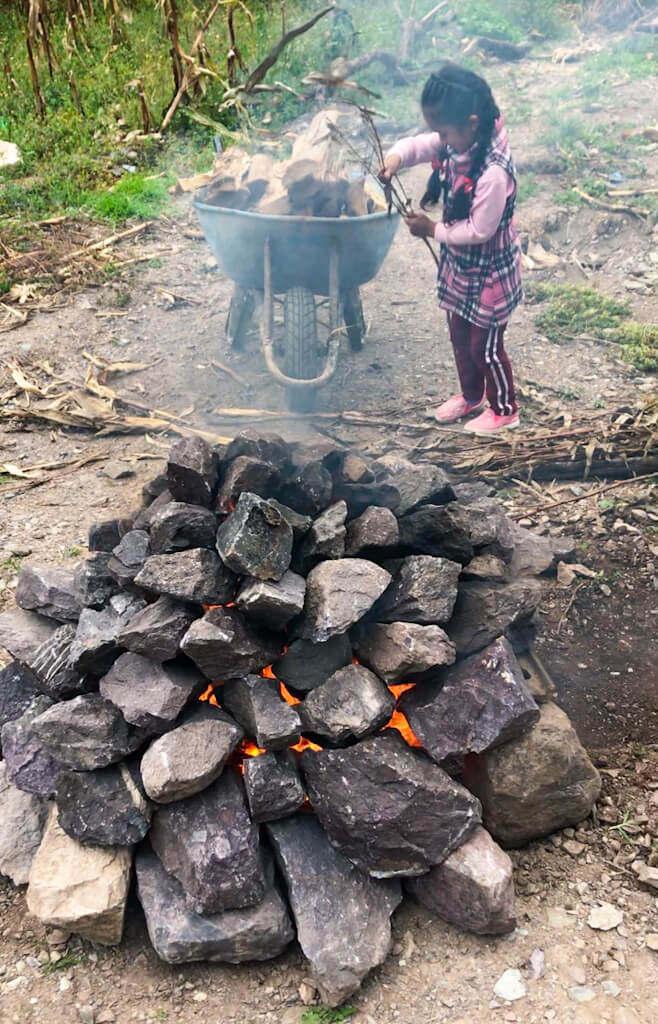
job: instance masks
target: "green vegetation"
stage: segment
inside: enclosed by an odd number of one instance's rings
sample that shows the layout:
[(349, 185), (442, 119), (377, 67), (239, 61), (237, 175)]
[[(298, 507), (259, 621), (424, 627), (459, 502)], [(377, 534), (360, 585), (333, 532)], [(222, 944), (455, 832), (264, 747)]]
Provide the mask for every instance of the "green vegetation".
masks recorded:
[(355, 1014), (356, 1010), (355, 1006), (346, 1006), (339, 1009), (333, 1009), (325, 1007), (314, 1008), (304, 1011), (302, 1015), (300, 1024), (341, 1024), (346, 1021)]
[(536, 195), (540, 190), (540, 186), (532, 172), (519, 176), (517, 195), (517, 202), (520, 204)]
[(64, 550), (63, 553), (65, 557), (79, 557), (82, 553), (82, 549), (78, 546), (72, 546), (69, 548)]
[(585, 334), (603, 342), (619, 345), (622, 358), (639, 369), (646, 371), (658, 371), (658, 325), (642, 324), (630, 319), (631, 308), (629, 302), (610, 299), (593, 288), (568, 285), (536, 284), (529, 291), (529, 297), (535, 301), (548, 303), (536, 316), (536, 326), (550, 339), (557, 342)]
[(479, 35), (519, 42), (526, 38), (529, 31), (534, 30), (548, 37), (556, 37), (564, 34), (564, 12), (555, 0), (548, 0), (544, 3), (540, 0), (471, 0), (456, 7), (456, 17), (464, 32), (469, 35)]
[(66, 970), (72, 967), (77, 966), (84, 962), (86, 958), (69, 955), (65, 955), (55, 962), (48, 963), (42, 966), (42, 973), (48, 975), (59, 971)]
[(633, 819), (631, 810), (629, 809), (624, 814), (622, 821), (614, 825), (609, 827), (609, 831), (615, 833), (624, 842), (630, 845), (634, 843), (633, 836), (637, 834), (641, 829)]
[(578, 77), (578, 83), (583, 94), (588, 100), (605, 99), (608, 88), (623, 81), (642, 79), (653, 76), (658, 70), (655, 43), (648, 37), (632, 36), (629, 38), (616, 41), (615, 45), (585, 59)]
[[(4, 571), (10, 574), (14, 574), (19, 572), (21, 567), (21, 559), (16, 556), (11, 556), (0, 563), (0, 570)], [(6, 476), (8, 481), (12, 479), (9, 475), (2, 474), (0, 477), (0, 483), (4, 482), (2, 478)]]

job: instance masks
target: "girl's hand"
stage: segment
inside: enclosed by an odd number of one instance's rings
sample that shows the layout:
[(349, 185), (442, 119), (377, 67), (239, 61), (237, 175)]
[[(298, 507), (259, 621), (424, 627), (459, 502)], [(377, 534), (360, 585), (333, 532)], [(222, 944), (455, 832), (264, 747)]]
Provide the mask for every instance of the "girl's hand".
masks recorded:
[(389, 184), (393, 176), (397, 173), (400, 168), (402, 161), (401, 157), (396, 154), (391, 154), (385, 159), (385, 163), (378, 174), (378, 180), (384, 184)]
[(414, 213), (405, 218), (406, 223), (412, 235), (421, 238), (434, 238), (436, 224), (424, 214)]

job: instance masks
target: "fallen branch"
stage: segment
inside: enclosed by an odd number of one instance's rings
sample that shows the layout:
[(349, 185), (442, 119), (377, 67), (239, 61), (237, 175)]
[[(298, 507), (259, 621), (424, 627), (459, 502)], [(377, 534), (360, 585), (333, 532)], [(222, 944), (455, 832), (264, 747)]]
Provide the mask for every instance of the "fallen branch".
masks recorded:
[[(180, 84), (172, 102), (164, 117), (160, 127), (160, 132), (162, 132), (168, 127), (184, 95), (193, 84), (194, 80), (198, 77), (196, 73), (191, 72), (192, 62), (188, 62)], [(192, 49), (192, 53), (197, 52), (209, 27), (217, 12), (220, 6), (224, 4), (226, 0), (217, 0), (214, 4), (196, 35)]]
[(639, 210), (629, 206), (609, 203), (594, 197), (590, 195), (575, 185), (572, 185), (572, 191), (575, 193), (590, 205), (614, 213), (624, 213), (633, 216), (640, 220), (644, 220), (648, 215), (648, 211), (644, 210)]
[(218, 371), (225, 374), (234, 380), (241, 386), (246, 388), (250, 388), (250, 383), (234, 370), (217, 360), (211, 359), (210, 362), (213, 368)]
[(248, 77), (243, 87), (243, 92), (249, 92), (264, 79), (268, 71), (275, 65), (286, 46), (296, 38), (310, 30), (319, 21), (334, 10), (333, 4), (318, 12), (306, 22), (284, 33), (276, 44)]
[(559, 507), (581, 501), (604, 494), (624, 486), (629, 486), (652, 479), (658, 478), (658, 471), (640, 476), (625, 480), (621, 480), (609, 485), (581, 495), (571, 497), (523, 511), (517, 514), (517, 517), (531, 516)]
[(106, 237), (94, 243), (85, 245), (70, 253), (66, 254), (65, 259), (68, 260), (74, 259), (86, 254), (107, 248), (126, 238), (133, 237), (147, 230), (154, 222), (152, 221), (147, 221), (140, 224)]

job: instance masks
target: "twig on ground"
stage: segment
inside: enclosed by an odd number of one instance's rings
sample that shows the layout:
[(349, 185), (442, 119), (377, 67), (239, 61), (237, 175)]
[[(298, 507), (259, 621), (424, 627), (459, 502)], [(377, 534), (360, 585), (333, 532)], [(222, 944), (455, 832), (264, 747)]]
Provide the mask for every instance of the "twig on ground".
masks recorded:
[(643, 221), (648, 215), (648, 211), (637, 209), (631, 206), (609, 203), (594, 197), (590, 195), (575, 185), (572, 185), (572, 191), (574, 192), (590, 205), (615, 213), (625, 213)]
[(218, 360), (212, 359), (210, 361), (211, 365), (215, 370), (225, 374), (234, 380), (243, 387), (249, 388), (250, 384), (247, 380), (234, 370)]
[(618, 481), (613, 484), (607, 485), (584, 494), (568, 498), (530, 509), (518, 514), (520, 516), (534, 515), (558, 507), (592, 498), (623, 486), (630, 486), (651, 479), (658, 478), (658, 473), (653, 472), (647, 474)]
[(574, 590), (556, 627), (556, 635), (560, 633), (562, 627), (581, 589), (591, 583), (591, 580), (586, 579), (578, 583)]

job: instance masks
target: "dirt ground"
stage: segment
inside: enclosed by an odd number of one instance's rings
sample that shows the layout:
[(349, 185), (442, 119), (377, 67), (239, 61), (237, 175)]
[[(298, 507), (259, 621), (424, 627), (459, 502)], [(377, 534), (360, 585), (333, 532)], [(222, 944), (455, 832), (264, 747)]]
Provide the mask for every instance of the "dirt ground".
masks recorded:
[[(649, 487), (620, 487), (609, 509), (589, 500), (535, 515), (543, 490), (505, 489), (500, 496), (518, 511), (527, 502), (527, 523), (540, 531), (567, 532), (577, 540), (577, 559), (600, 574), (576, 590), (547, 581), (538, 648), (556, 683), (560, 699), (604, 776), (598, 818), (512, 855), (517, 866), (518, 929), (505, 939), (482, 939), (460, 934), (407, 901), (394, 917), (395, 950), (354, 999), (354, 1024), (488, 1024), (492, 1021), (569, 1024), (649, 1024), (658, 1018), (658, 892), (639, 888), (630, 863), (657, 857), (658, 845), (658, 514)], [(255, 335), (245, 352), (231, 352), (222, 334), (232, 286), (213, 268), (204, 242), (184, 236), (195, 228), (194, 215), (182, 208), (182, 219), (150, 231), (148, 252), (162, 252), (159, 262), (71, 296), (61, 308), (34, 316), (24, 327), (0, 336), (0, 361), (17, 360), (26, 368), (45, 358), (69, 379), (83, 380), (87, 365), (82, 353), (149, 363), (150, 369), (112, 381), (119, 392), (154, 409), (164, 409), (220, 436), (230, 436), (245, 423), (213, 413), (219, 406), (284, 411), (283, 394), (266, 373)], [(59, 946), (26, 913), (23, 894), (2, 883), (0, 890), (0, 1024), (32, 1020), (74, 1022), (168, 1021), (175, 1024), (299, 1023), (304, 1008), (298, 990), (306, 974), (300, 953), (294, 949), (273, 964), (239, 967), (198, 965), (175, 970), (159, 963), (150, 948), (136, 900), (132, 902), (123, 946), (110, 951), (75, 941)], [(372, 451), (412, 448), (418, 439), (441, 441), (441, 430), (429, 426), (425, 411), (456, 388), (444, 320), (434, 304), (434, 264), (402, 228), (378, 278), (362, 290), (370, 334), (362, 353), (343, 353), (337, 373), (318, 401), (318, 411), (361, 410), (384, 421), (365, 428), (338, 420), (273, 419), (266, 428), (314, 444), (338, 441)], [(0, 605), (12, 603), (17, 570), (23, 558), (60, 563), (81, 557), (92, 522), (130, 512), (139, 502), (140, 487), (158, 471), (170, 440), (156, 435), (103, 437), (10, 419), (0, 426), (0, 460), (25, 467), (99, 455), (99, 462), (56, 475), (38, 487), (2, 487), (4, 514), (0, 522)], [(571, 179), (534, 171), (539, 190), (519, 208), (518, 225), (531, 241), (542, 240), (562, 259), (557, 267), (530, 273), (528, 279), (589, 282), (612, 296), (631, 297), (637, 318), (655, 322), (658, 234), (635, 220), (584, 207), (557, 208), (554, 197)], [(567, 416), (636, 407), (657, 391), (655, 380), (613, 357), (615, 351), (580, 339), (557, 346), (538, 335), (529, 303), (514, 316), (508, 335), (528, 429)], [(486, 69), (508, 114), (514, 151), (522, 167), (546, 156), (542, 118), (554, 101), (551, 90), (569, 88), (575, 66), (529, 61)], [(658, 122), (655, 82), (620, 82), (602, 111), (587, 113), (619, 136), (619, 169), (634, 181), (638, 158), (622, 134)], [(494, 999), (493, 985), (507, 968), (521, 968), (527, 994), (513, 1004)], [(608, 901), (623, 912), (623, 923), (609, 931), (595, 931), (586, 923), (592, 905)], [(116, 481), (103, 473), (108, 462), (123, 459), (130, 475)], [(658, 146), (641, 153), (648, 177), (656, 180)], [(533, 978), (526, 964), (535, 950), (543, 952), (543, 975)], [(243, 384), (212, 367), (213, 358), (235, 370)], [(419, 195), (425, 171), (410, 174), (411, 192)], [(575, 92), (567, 107), (582, 114), (585, 103)], [(184, 298), (172, 305), (162, 298), (162, 289)], [(520, 93), (528, 114), (513, 116)], [(123, 247), (137, 255), (145, 240)]]

